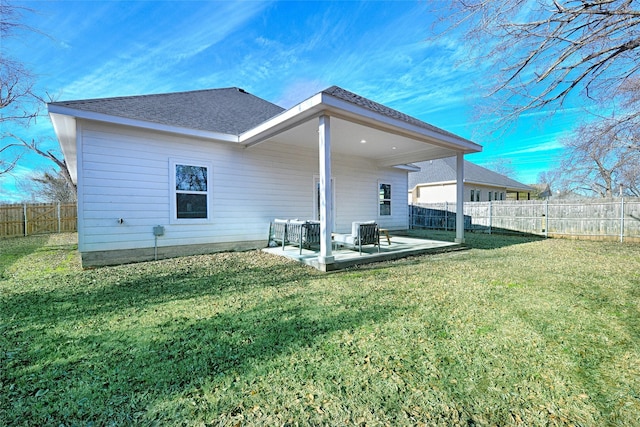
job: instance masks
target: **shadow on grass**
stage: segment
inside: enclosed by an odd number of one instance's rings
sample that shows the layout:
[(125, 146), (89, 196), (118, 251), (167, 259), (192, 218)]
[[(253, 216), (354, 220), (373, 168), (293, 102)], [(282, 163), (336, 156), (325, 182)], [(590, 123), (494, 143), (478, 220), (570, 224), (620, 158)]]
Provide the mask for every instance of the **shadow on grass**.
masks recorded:
[[(466, 231), (464, 235), (465, 241), (465, 245), (474, 249), (496, 249), (509, 246), (539, 241), (546, 238), (536, 235), (523, 233), (521, 234), (511, 232), (503, 234), (496, 232), (491, 234), (485, 233), (477, 233)], [(433, 230), (424, 230), (412, 229), (407, 232), (409, 236), (413, 237), (454, 242), (456, 237), (455, 231)]]
[[(197, 265), (196, 257), (185, 257), (157, 263), (152, 262), (100, 268), (67, 275), (53, 280), (65, 281), (64, 286), (55, 286), (51, 289), (36, 287), (7, 296), (4, 300), (6, 307), (5, 315), (27, 322), (40, 319), (48, 319), (56, 323), (67, 321), (76, 321), (97, 316), (106, 315), (130, 309), (143, 310), (151, 306), (177, 300), (196, 298), (209, 295), (222, 295), (235, 292), (241, 292), (245, 288), (264, 288), (307, 279), (315, 272), (302, 266), (287, 264), (251, 268), (240, 263), (226, 265), (224, 268), (210, 270), (207, 266)], [(173, 267), (182, 262), (188, 263), (177, 268)], [(60, 303), (66, 307), (60, 311)]]
[[(4, 385), (0, 408), (9, 423), (70, 425), (92, 423), (97, 425), (162, 422), (176, 417), (175, 409), (165, 409), (189, 395), (195, 399), (204, 387), (227, 389), (237, 387), (235, 378), (242, 376), (245, 385), (258, 376), (266, 375), (281, 363), (280, 359), (302, 348), (311, 348), (332, 333), (355, 328), (367, 322), (379, 322), (392, 316), (397, 306), (380, 304), (367, 310), (349, 310), (349, 295), (328, 304), (326, 294), (304, 288), (315, 276), (308, 268), (281, 264), (267, 268), (248, 268), (205, 276), (202, 270), (173, 272), (165, 277), (142, 274), (131, 280), (120, 281), (116, 275), (108, 285), (69, 292), (57, 291), (43, 295), (37, 292), (14, 295), (4, 301), (4, 314), (12, 323), (1, 332), (14, 345), (2, 355), (4, 368), (0, 380)], [(203, 303), (199, 302), (197, 317), (189, 311), (189, 301), (206, 297), (228, 303), (203, 311)], [(213, 412), (230, 413), (238, 409), (225, 399)], [(170, 301), (180, 301), (175, 312), (159, 313)], [(242, 300), (244, 292), (255, 293), (257, 301)], [(255, 292), (278, 285), (282, 292)], [(158, 322), (153, 315), (139, 315), (144, 311), (158, 313)], [(132, 318), (128, 318), (127, 311), (134, 311)], [(88, 280), (95, 276), (82, 274)]]

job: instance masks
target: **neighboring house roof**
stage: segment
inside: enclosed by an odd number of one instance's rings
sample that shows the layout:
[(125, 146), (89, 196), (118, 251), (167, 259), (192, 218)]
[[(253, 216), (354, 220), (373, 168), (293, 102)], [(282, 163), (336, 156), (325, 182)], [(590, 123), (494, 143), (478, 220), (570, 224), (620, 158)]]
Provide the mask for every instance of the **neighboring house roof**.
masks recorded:
[(146, 121), (171, 126), (238, 135), (281, 113), (285, 109), (248, 93), (239, 87), (226, 88), (173, 93), (58, 102), (54, 102), (50, 105), (70, 108), (113, 116)]
[[(413, 172), (409, 173), (409, 189), (412, 189), (421, 184), (435, 184), (456, 181), (456, 158), (445, 158), (417, 163), (414, 164), (422, 169), (418, 172)], [(485, 168), (465, 160), (464, 165), (464, 179), (465, 183), (491, 186), (505, 188), (512, 191), (535, 191), (532, 187), (523, 184), (508, 177)]]

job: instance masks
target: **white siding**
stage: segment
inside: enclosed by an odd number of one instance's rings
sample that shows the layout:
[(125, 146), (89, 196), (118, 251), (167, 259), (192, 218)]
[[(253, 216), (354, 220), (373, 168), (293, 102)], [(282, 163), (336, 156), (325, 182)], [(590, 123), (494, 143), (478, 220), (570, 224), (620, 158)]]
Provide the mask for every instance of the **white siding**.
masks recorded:
[[(228, 143), (222, 143), (81, 121), (78, 130), (82, 151), (78, 167), (80, 191), (79, 212), (79, 250), (85, 252), (152, 247), (154, 243), (153, 225), (165, 226), (165, 235), (158, 238), (158, 246), (166, 246), (266, 240), (270, 221), (275, 217), (313, 219), (314, 176), (318, 175), (318, 150), (303, 150), (272, 142), (263, 143), (248, 149)], [(408, 227), (406, 196), (407, 190), (407, 172), (391, 168), (377, 168), (373, 162), (365, 159), (335, 156), (333, 163), (336, 197), (336, 232), (349, 232), (352, 220), (377, 219), (383, 228), (404, 229)], [(170, 199), (173, 195), (169, 187), (170, 159), (191, 159), (210, 162), (212, 166), (212, 198), (211, 221), (205, 224), (170, 224)], [(392, 184), (392, 216), (378, 217), (378, 181)]]
[[(416, 202), (419, 203), (430, 203), (451, 202), (455, 203), (456, 199), (456, 184), (442, 184), (444, 185), (420, 186), (418, 188), (418, 196)], [(465, 186), (465, 201), (469, 200), (468, 190)]]
[[(455, 184), (429, 185), (425, 186), (425, 185), (418, 186), (418, 195), (413, 202), (416, 203), (441, 203), (445, 202), (456, 203), (456, 184)], [(474, 184), (465, 184), (464, 189), (464, 202), (470, 202), (470, 193), (472, 189), (476, 193), (480, 191), (480, 201), (488, 201), (488, 194), (490, 190), (492, 193), (492, 200), (495, 200), (494, 192), (501, 192), (506, 194), (506, 189), (502, 187), (498, 187)]]

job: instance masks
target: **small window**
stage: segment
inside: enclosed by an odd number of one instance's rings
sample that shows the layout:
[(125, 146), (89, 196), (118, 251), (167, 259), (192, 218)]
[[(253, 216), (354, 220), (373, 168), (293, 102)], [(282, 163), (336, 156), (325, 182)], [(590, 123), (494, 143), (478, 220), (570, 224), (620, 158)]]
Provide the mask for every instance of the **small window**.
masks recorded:
[(492, 193), (490, 190), (488, 193), (488, 201), (491, 201), (492, 199)]
[(471, 202), (475, 201), (475, 190), (471, 189), (473, 190), (470, 190), (470, 200)]
[(476, 201), (479, 202), (481, 197), (481, 192), (482, 191), (478, 190), (476, 192)]
[(379, 216), (386, 216), (391, 215), (391, 184), (382, 184), (382, 182), (379, 186)]
[(210, 173), (211, 169), (210, 165), (187, 162), (183, 162), (171, 161), (171, 186), (173, 194), (172, 203), (173, 219), (179, 222), (199, 222), (208, 220), (210, 216), (209, 208), (210, 196)]

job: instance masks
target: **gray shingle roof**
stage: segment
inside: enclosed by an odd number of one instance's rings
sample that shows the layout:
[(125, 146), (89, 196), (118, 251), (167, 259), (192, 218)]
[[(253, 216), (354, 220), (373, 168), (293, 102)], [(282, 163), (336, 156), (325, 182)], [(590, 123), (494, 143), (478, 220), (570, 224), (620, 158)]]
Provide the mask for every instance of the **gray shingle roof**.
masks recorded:
[(418, 127), (453, 137), (460, 140), (471, 142), (452, 133), (427, 123), (408, 115), (378, 103), (346, 90), (337, 86), (331, 86), (321, 92), (365, 108), (369, 110), (395, 119), (400, 120)]
[[(422, 169), (420, 172), (410, 172), (408, 180), (409, 189), (413, 189), (416, 185), (421, 184), (454, 181), (456, 180), (456, 158), (447, 158), (417, 163), (414, 164)], [(465, 160), (464, 167), (465, 182), (470, 182), (506, 188), (509, 190), (533, 191), (533, 188), (500, 174)]]
[[(158, 94), (53, 102), (49, 105), (71, 108), (82, 111), (182, 128), (223, 133), (237, 136), (282, 113), (285, 109), (236, 87)], [(332, 86), (320, 92), (322, 93), (397, 120), (444, 135), (450, 136), (463, 141), (467, 140), (403, 113), (336, 86)]]
[(50, 104), (86, 111), (179, 127), (238, 135), (283, 112), (283, 108), (246, 92), (240, 88), (227, 88), (160, 94), (71, 101), (55, 102)]

